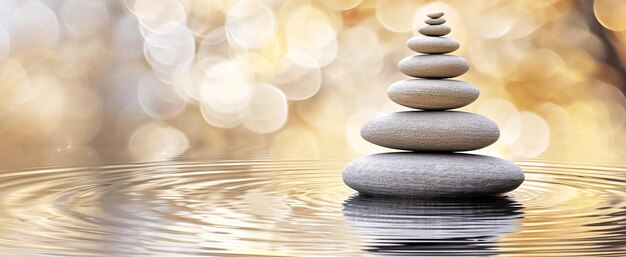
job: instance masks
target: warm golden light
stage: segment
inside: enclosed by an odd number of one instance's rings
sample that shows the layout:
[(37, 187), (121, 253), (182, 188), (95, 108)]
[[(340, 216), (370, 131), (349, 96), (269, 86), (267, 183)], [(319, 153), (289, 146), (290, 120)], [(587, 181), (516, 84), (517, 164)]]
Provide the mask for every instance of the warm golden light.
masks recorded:
[[(602, 159), (623, 160), (626, 155), (626, 100), (624, 96), (626, 51), (626, 2), (613, 0), (579, 1), (499, 1), (471, 2), (353, 0), (349, 1), (261, 0), (216, 1), (176, 0), (159, 1), (137, 0), (111, 1), (77, 0), (73, 1), (5, 0), (0, 5), (0, 136), (3, 149), (27, 149), (41, 145), (78, 145), (99, 147), (127, 147), (140, 156), (172, 155), (193, 147), (224, 151), (239, 147), (262, 148), (273, 158), (347, 158), (380, 150), (361, 139), (357, 131), (364, 121), (378, 114), (401, 110), (387, 99), (384, 91), (392, 82), (406, 78), (397, 69), (398, 60), (411, 53), (404, 44), (424, 22), (426, 12), (445, 11), (447, 23), (452, 29), (450, 36), (462, 44), (456, 53), (470, 61), (470, 71), (460, 79), (470, 82), (481, 90), (481, 98), (463, 110), (477, 112), (494, 120), (501, 129), (501, 139), (483, 152), (513, 157), (547, 157), (561, 159)], [(156, 136), (163, 144), (152, 143)]]

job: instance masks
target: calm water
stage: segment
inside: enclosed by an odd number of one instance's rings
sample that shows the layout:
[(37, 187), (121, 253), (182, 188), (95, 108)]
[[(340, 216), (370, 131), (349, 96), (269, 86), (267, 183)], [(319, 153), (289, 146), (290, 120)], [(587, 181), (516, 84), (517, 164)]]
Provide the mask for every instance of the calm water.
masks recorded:
[(622, 256), (626, 254), (626, 164), (576, 163), (524, 160), (516, 161), (525, 169), (527, 179), (520, 189), (501, 197), (460, 201), (432, 201), (359, 197), (341, 182), (341, 171), (347, 161), (315, 161), (225, 160), (221, 158), (182, 157), (172, 161), (150, 162), (127, 161), (80, 165), (41, 165), (6, 168), (0, 172), (0, 256), (331, 256), (428, 256), (451, 255), (482, 256), (494, 255), (513, 256)]

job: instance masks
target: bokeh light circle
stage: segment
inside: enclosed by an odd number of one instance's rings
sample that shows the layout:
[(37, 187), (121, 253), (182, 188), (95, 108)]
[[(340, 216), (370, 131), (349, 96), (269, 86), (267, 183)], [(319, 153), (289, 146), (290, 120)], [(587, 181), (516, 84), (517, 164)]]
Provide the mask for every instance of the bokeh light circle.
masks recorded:
[(12, 46), (19, 48), (31, 47), (44, 48), (51, 47), (56, 44), (60, 36), (60, 31), (57, 16), (49, 7), (36, 0), (30, 0), (18, 8), (11, 18), (11, 26)]
[(277, 131), (284, 126), (287, 120), (288, 110), (287, 100), (282, 91), (270, 84), (260, 84), (255, 85), (253, 93), (249, 103), (244, 109), (239, 112), (244, 126), (254, 132), (259, 133), (269, 133)]
[(322, 78), (320, 68), (308, 68), (295, 63), (289, 58), (283, 58), (278, 62), (277, 67), (276, 76), (274, 79), (276, 86), (282, 90), (288, 99), (293, 100), (302, 100), (307, 99), (315, 95), (319, 90), (321, 86), (321, 80)]
[(6, 57), (9, 55), (10, 51), (10, 40), (9, 35), (5, 29), (1, 26), (0, 27), (0, 58)]
[(401, 33), (411, 31), (413, 28), (413, 21), (416, 16), (416, 9), (422, 4), (421, 1), (405, 0), (383, 1), (376, 1), (376, 16), (379, 22), (387, 29), (394, 32)]
[(129, 150), (137, 157), (147, 161), (166, 160), (174, 157), (185, 152), (190, 145), (189, 140), (185, 134), (185, 133), (175, 128), (163, 123), (147, 123), (136, 129), (133, 133), (129, 140)]
[(144, 110), (149, 116), (160, 119), (166, 119), (175, 117), (184, 111), (186, 104), (177, 94), (172, 85), (164, 83), (159, 80), (152, 74), (146, 74), (139, 83), (137, 94), (139, 102)]
[(312, 68), (325, 66), (331, 62), (336, 58), (338, 48), (337, 43), (336, 33), (325, 16), (315, 9), (303, 8), (295, 13), (286, 25), (288, 55), (292, 58), (293, 61), (303, 66)]
[(624, 18), (626, 13), (626, 2), (619, 0), (595, 0), (593, 6), (595, 15), (599, 22), (605, 27), (611, 30), (618, 31), (622, 31), (626, 30), (626, 19)]
[(177, 0), (161, 0), (157, 1), (149, 0), (136, 0), (133, 7), (134, 9), (134, 13), (142, 26), (152, 32), (159, 33), (167, 33), (179, 27), (180, 24), (184, 24), (186, 22), (187, 14), (181, 2)]
[(232, 43), (247, 48), (252, 48), (261, 46), (268, 42), (274, 35), (277, 24), (272, 10), (261, 2), (257, 0), (239, 0), (229, 9), (225, 26), (229, 36), (232, 40)]
[(518, 139), (507, 145), (508, 148), (514, 156), (529, 158), (537, 156), (544, 152), (550, 144), (551, 137), (550, 128), (544, 119), (540, 116), (532, 112), (521, 112), (518, 119), (511, 119), (507, 125), (507, 127), (519, 127), (520, 133)]
[(97, 0), (73, 0), (71, 1), (65, 1), (61, 7), (59, 13), (64, 26), (68, 29), (69, 33), (74, 37), (81, 38), (90, 37), (100, 33), (106, 30), (109, 23), (109, 15), (108, 8), (105, 2)]
[(0, 62), (0, 118), (10, 114), (18, 108), (24, 103), (32, 99), (36, 95), (36, 91), (31, 86), (29, 76), (21, 64), (14, 60), (9, 59)]

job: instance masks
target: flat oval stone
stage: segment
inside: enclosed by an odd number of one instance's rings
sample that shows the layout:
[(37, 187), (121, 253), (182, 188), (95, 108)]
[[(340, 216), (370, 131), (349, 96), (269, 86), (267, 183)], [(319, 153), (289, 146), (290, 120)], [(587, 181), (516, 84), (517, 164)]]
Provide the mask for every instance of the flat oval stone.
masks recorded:
[(435, 12), (437, 13), (431, 13), (426, 15), (430, 18), (431, 18), (435, 19), (443, 16), (445, 14), (442, 12)]
[(462, 81), (452, 80), (410, 79), (412, 80), (404, 80), (395, 82), (388, 88), (387, 93), (388, 97), (393, 101), (401, 105), (412, 108), (427, 110), (442, 110), (458, 108), (468, 105), (477, 99), (479, 95), (479, 90), (471, 84)]
[(448, 34), (451, 32), (451, 28), (445, 25), (429, 25), (427, 26), (419, 27), (418, 32), (421, 34), (428, 36), (443, 36)]
[(407, 46), (412, 50), (419, 53), (430, 54), (441, 54), (453, 52), (459, 48), (460, 44), (456, 41), (452, 39), (444, 37), (435, 37), (419, 36), (410, 38), (407, 42)]
[(445, 19), (441, 18), (437, 18), (435, 19), (431, 19), (425, 20), (425, 23), (431, 25), (438, 25), (443, 24), (447, 21)]
[(469, 70), (469, 63), (462, 57), (451, 55), (444, 54), (440, 55), (418, 55), (407, 57), (400, 61), (398, 66), (401, 72), (409, 76), (420, 78), (450, 78), (460, 76)]
[(524, 181), (523, 170), (510, 161), (494, 157), (469, 154), (447, 153), (430, 153), (396, 152), (370, 155), (354, 160), (347, 165), (343, 173), (344, 183), (361, 194), (366, 195), (395, 196), (426, 198), (449, 197), (468, 197), (501, 194), (515, 189)]
[(499, 130), (496, 124), (487, 118), (477, 114), (464, 112), (452, 111), (435, 112), (423, 111), (408, 111), (393, 113), (376, 117), (367, 121), (361, 129), (361, 136), (366, 140), (374, 144), (385, 147), (402, 150), (423, 151), (468, 151), (483, 148), (497, 141), (499, 137)]

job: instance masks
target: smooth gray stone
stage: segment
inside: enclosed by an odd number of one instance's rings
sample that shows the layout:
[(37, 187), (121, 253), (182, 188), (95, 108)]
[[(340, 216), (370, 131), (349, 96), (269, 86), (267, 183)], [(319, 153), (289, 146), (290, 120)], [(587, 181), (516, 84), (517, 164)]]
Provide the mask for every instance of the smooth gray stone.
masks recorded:
[(450, 78), (460, 76), (469, 70), (469, 63), (464, 58), (457, 56), (445, 54), (440, 55), (418, 55), (407, 57), (400, 61), (398, 66), (401, 72), (409, 76), (420, 78)]
[(427, 14), (428, 17), (434, 19), (442, 17), (445, 14), (442, 12), (437, 12), (433, 13)]
[(459, 48), (460, 44), (456, 41), (452, 39), (444, 37), (435, 37), (418, 36), (410, 38), (407, 42), (407, 46), (412, 50), (416, 52), (427, 54), (441, 54), (453, 52)]
[(422, 151), (467, 151), (483, 148), (497, 141), (499, 137), (499, 130), (496, 124), (487, 118), (477, 114), (464, 112), (452, 111), (407, 111), (382, 115), (369, 120), (361, 129), (361, 136), (366, 140), (374, 144), (385, 147), (403, 150)]
[(444, 36), (450, 33), (451, 32), (451, 28), (445, 25), (429, 25), (421, 27), (418, 30), (419, 33), (424, 35), (427, 36), (431, 36), (435, 37), (440, 36)]
[(447, 21), (443, 18), (437, 18), (435, 19), (431, 19), (425, 20), (425, 23), (431, 25), (440, 25), (445, 23)]
[(501, 194), (515, 189), (524, 181), (523, 170), (510, 161), (494, 157), (478, 155), (453, 153), (432, 153), (396, 152), (370, 155), (354, 160), (347, 165), (343, 173), (344, 183), (361, 194), (366, 195), (395, 196), (426, 198), (451, 197), (468, 197)]
[(417, 109), (430, 110), (442, 110), (458, 108), (465, 106), (475, 101), (479, 95), (479, 90), (470, 84), (462, 81), (454, 80), (413, 79), (409, 80), (404, 80), (395, 82), (388, 88), (387, 93), (388, 97), (393, 101), (404, 106)]

